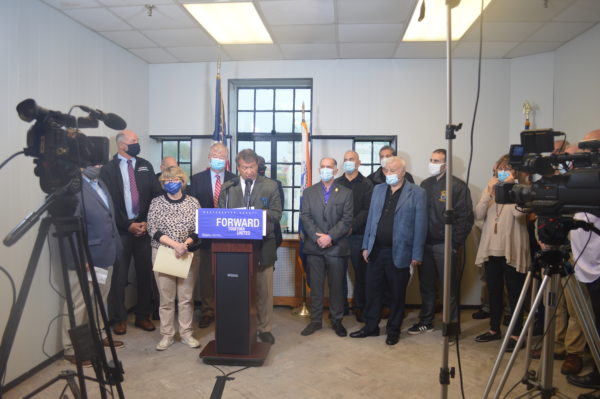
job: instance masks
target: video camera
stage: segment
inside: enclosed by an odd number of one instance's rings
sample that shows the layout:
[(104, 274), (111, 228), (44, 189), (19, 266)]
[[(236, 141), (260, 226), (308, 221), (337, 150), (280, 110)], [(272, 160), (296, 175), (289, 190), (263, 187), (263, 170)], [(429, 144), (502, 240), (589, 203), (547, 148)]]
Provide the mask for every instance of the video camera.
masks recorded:
[[(521, 145), (511, 145), (509, 153), (509, 162), (513, 169), (530, 174), (531, 184), (499, 183), (496, 187), (495, 195), (497, 204), (510, 204), (515, 203), (522, 208), (540, 215), (555, 216), (573, 214), (577, 212), (588, 212), (600, 216), (600, 156), (598, 151), (600, 147), (600, 140), (591, 140), (579, 142), (579, 149), (589, 151), (572, 154), (559, 154), (541, 155), (554, 152), (554, 137), (566, 134), (548, 129), (542, 130), (528, 130), (521, 132)], [(557, 174), (558, 170), (566, 173)], [(532, 179), (536, 175), (538, 179)]]
[[(78, 128), (97, 128), (100, 119), (110, 128), (121, 130), (126, 128), (126, 122), (115, 114), (105, 114), (99, 110), (94, 110), (84, 106), (77, 106), (89, 114), (87, 117), (76, 117), (56, 111), (48, 110), (37, 105), (33, 99), (26, 99), (17, 105), (16, 109), (20, 118), (27, 122), (36, 121), (27, 134), (27, 146), (24, 150), (24, 154), (36, 158), (34, 162), (36, 166), (33, 173), (40, 178), (40, 186), (45, 193), (51, 194), (78, 180), (73, 178), (80, 176), (80, 169), (87, 166), (105, 163), (108, 159), (108, 138), (87, 136), (80, 132)], [(79, 187), (73, 187), (71, 191), (76, 192)]]

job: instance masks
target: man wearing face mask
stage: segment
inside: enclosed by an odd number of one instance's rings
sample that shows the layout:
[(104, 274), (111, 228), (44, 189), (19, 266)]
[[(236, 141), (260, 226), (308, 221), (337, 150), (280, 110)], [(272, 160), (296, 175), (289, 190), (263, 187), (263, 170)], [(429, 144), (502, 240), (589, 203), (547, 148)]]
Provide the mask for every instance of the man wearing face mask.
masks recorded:
[(399, 339), (401, 326), (404, 315), (405, 295), (412, 268), (417, 266), (423, 261), (423, 251), (427, 230), (427, 215), (425, 190), (405, 180), (405, 161), (398, 157), (390, 157), (385, 165), (386, 183), (374, 187), (369, 210), (363, 243), (363, 257), (367, 263), (366, 282), (366, 292), (367, 298), (364, 316), (366, 325), (349, 335), (353, 338), (363, 338), (379, 335), (380, 312), (383, 298), (383, 288), (387, 282), (391, 289), (391, 311), (386, 328), (387, 336), (386, 345), (395, 345)]
[(219, 197), (218, 208), (241, 208), (264, 209), (267, 214), (267, 235), (262, 239), (258, 269), (256, 273), (256, 305), (258, 338), (265, 343), (275, 344), (275, 339), (271, 332), (272, 328), (273, 298), (273, 274), (275, 261), (277, 261), (275, 231), (274, 225), (280, 221), (282, 208), (277, 182), (258, 174), (259, 162), (257, 154), (252, 149), (244, 149), (237, 154), (236, 162), (240, 177), (224, 184)]
[[(235, 174), (225, 170), (228, 157), (228, 149), (222, 142), (217, 142), (211, 145), (208, 155), (209, 168), (191, 177), (191, 185), (189, 193), (199, 201), (202, 208), (214, 208), (218, 207), (218, 200), (222, 185), (226, 182), (236, 177)], [(193, 262), (194, 266), (199, 265), (199, 276), (196, 285), (196, 292), (195, 297), (200, 299), (201, 303), (201, 314), (199, 322), (199, 327), (204, 328), (208, 327), (214, 319), (214, 299), (212, 266), (210, 250), (210, 240), (203, 240), (199, 250), (194, 253)]]
[[(419, 268), (419, 278), (422, 303), (418, 322), (408, 329), (408, 333), (414, 335), (433, 330), (436, 298), (436, 284), (443, 288), (444, 264), (444, 252), (445, 230), (444, 215), (446, 204), (446, 149), (435, 149), (432, 154), (429, 163), (429, 172), (431, 176), (421, 183), (421, 187), (425, 190), (427, 199), (428, 229), (422, 264)], [(464, 181), (452, 175), (452, 199), (455, 218), (452, 225), (452, 248), (451, 269), (450, 312), (451, 321), (455, 323), (458, 319), (458, 305), (456, 301), (456, 291), (457, 287), (456, 274), (456, 254), (459, 248), (463, 246), (466, 239), (472, 228), (474, 221), (473, 209), (470, 191)]]
[(133, 256), (136, 271), (137, 303), (135, 307), (135, 326), (146, 331), (152, 331), (156, 328), (149, 318), (153, 310), (152, 286), (151, 239), (147, 233), (147, 214), (151, 200), (162, 192), (150, 162), (138, 156), (140, 149), (137, 134), (129, 130), (125, 130), (117, 134), (116, 140), (118, 152), (111, 161), (102, 167), (100, 177), (106, 184), (115, 206), (115, 216), (123, 248), (113, 273), (111, 288), (108, 301), (109, 317), (113, 325), (114, 334), (125, 335), (127, 327), (127, 311), (125, 305), (125, 289), (128, 283), (129, 265)]
[[(397, 156), (397, 152), (392, 146), (386, 145), (379, 150), (380, 166), (375, 172), (368, 176), (368, 178), (374, 185), (381, 184), (386, 182), (386, 178), (383, 172), (384, 165), (387, 159), (393, 156)], [(414, 183), (414, 179), (410, 173), (406, 172), (405, 176), (405, 180), (409, 181), (410, 183)]]
[(304, 336), (310, 335), (322, 328), (322, 321), (324, 298), (324, 284), (326, 276), (329, 283), (329, 312), (332, 328), (338, 336), (343, 337), (347, 336), (347, 331), (342, 324), (344, 309), (343, 280), (345, 279), (344, 266), (347, 258), (350, 254), (350, 246), (349, 233), (352, 226), (353, 214), (353, 204), (352, 191), (334, 181), (334, 177), (337, 172), (337, 162), (332, 158), (323, 158), (320, 163), (320, 177), (321, 181), (304, 190), (301, 209), (301, 219), (304, 235), (304, 251), (307, 256), (307, 262), (311, 278), (311, 321), (300, 334)]
[[(351, 190), (353, 197), (353, 219), (350, 231), (350, 240), (351, 252), (350, 257), (346, 259), (344, 274), (345, 277), (348, 266), (348, 260), (351, 260), (354, 271), (355, 280), (353, 290), (354, 294), (353, 303), (357, 321), (361, 322), (364, 321), (362, 316), (366, 299), (365, 296), (365, 281), (366, 263), (362, 257), (362, 243), (366, 221), (370, 204), (373, 185), (370, 180), (363, 176), (359, 171), (361, 163), (358, 153), (354, 151), (346, 151), (343, 164), (344, 174), (335, 180), (338, 183)], [(346, 300), (348, 292), (347, 279), (344, 277), (343, 282), (344, 286), (343, 290), (344, 298), (345, 314), (348, 306)]]

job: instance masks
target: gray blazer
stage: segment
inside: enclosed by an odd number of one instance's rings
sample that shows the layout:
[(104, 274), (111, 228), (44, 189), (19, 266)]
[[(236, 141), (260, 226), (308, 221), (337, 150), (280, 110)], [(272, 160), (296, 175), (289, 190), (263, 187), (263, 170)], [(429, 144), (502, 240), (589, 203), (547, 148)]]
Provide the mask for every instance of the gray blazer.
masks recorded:
[[(279, 222), (282, 214), (282, 206), (277, 183), (270, 179), (258, 175), (252, 189), (250, 204), (255, 209), (267, 209), (267, 234), (263, 239), (259, 264), (260, 267), (266, 267), (274, 265), (277, 259), (274, 229), (274, 225)], [(219, 208), (239, 208), (244, 207), (243, 194), (240, 182), (240, 177), (226, 181), (222, 186), (219, 198)]]
[[(350, 245), (348, 235), (353, 219), (353, 202), (352, 191), (339, 184), (334, 182), (327, 205), (325, 202), (322, 183), (320, 182), (304, 190), (302, 198), (301, 211), (301, 221), (304, 234), (304, 253), (314, 255), (346, 256), (350, 255)], [(318, 238), (317, 233), (325, 233), (331, 236), (333, 245), (322, 250), (316, 242)]]

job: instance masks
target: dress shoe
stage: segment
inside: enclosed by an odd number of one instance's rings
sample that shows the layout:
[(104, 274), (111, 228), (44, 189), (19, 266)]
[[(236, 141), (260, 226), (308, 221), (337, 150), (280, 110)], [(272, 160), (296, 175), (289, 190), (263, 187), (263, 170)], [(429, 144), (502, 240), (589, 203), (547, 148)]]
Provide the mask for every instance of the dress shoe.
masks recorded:
[(332, 324), (332, 328), (339, 337), (345, 337), (347, 336), (347, 332), (346, 328), (342, 325), (342, 321), (340, 320), (336, 321), (335, 320)]
[(322, 329), (322, 323), (316, 322), (310, 322), (301, 332), (302, 337), (303, 336), (307, 336), (312, 334), (318, 330)]
[(202, 315), (200, 319), (198, 324), (199, 328), (207, 328), (214, 320), (214, 316), (210, 315)]
[(472, 314), (472, 318), (477, 320), (486, 319), (490, 317), (490, 313), (481, 309), (478, 310)]
[(153, 323), (147, 318), (143, 319), (136, 319), (134, 325), (136, 327), (141, 329), (145, 331), (154, 331), (155, 327)]
[(114, 324), (113, 329), (114, 334), (118, 335), (122, 335), (126, 334), (127, 329), (127, 325), (126, 322), (116, 322), (118, 323)]
[(396, 344), (398, 343), (400, 334), (396, 332), (389, 332), (387, 335), (386, 342), (385, 340), (386, 344), (391, 346)]
[(478, 336), (475, 339), (476, 342), (488, 342), (501, 339), (501, 332), (491, 333), (488, 331)]
[(575, 354), (568, 354), (565, 359), (561, 366), (561, 373), (564, 375), (575, 375), (580, 373), (582, 369), (583, 365), (582, 358)]
[(266, 343), (273, 344), (275, 343), (275, 339), (271, 332), (263, 332), (258, 334), (258, 338), (259, 338), (261, 342)]
[[(74, 365), (76, 365), (77, 364), (75, 355), (71, 355), (65, 354), (64, 357), (64, 359)], [(82, 362), (81, 363), (82, 367), (87, 368), (92, 366), (92, 364), (90, 360), (86, 360)]]
[[(123, 348), (125, 345), (123, 341), (115, 340), (113, 340), (113, 345), (115, 349)], [(102, 341), (103, 346), (105, 347), (109, 347), (110, 345), (108, 339), (109, 338), (104, 338)]]
[(350, 333), (350, 337), (353, 338), (364, 338), (372, 336), (379, 336), (380, 332), (378, 328), (372, 331), (367, 331), (364, 327), (354, 332)]
[(600, 399), (600, 391), (592, 391), (578, 396), (578, 399)]
[(582, 376), (576, 375), (567, 375), (567, 381), (571, 384), (580, 387), (588, 389), (596, 389), (596, 390), (600, 389), (600, 375), (597, 370), (594, 370), (588, 374)]
[[(540, 347), (539, 349), (535, 349), (531, 351), (531, 358), (534, 359), (540, 359), (542, 350)], [(553, 357), (555, 361), (556, 360), (564, 360), (565, 358), (565, 354), (564, 352), (562, 353), (554, 353)]]

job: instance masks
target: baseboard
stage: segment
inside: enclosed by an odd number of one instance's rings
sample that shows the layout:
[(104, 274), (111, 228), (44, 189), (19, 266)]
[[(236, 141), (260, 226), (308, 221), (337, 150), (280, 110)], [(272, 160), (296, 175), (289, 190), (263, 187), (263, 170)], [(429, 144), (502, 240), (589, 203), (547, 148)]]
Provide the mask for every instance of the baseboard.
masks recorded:
[(45, 360), (41, 363), (34, 367), (30, 370), (19, 376), (13, 380), (9, 382), (0, 388), (0, 393), (4, 394), (10, 390), (23, 382), (29, 378), (33, 375), (42, 370), (63, 356), (63, 350), (53, 356)]

